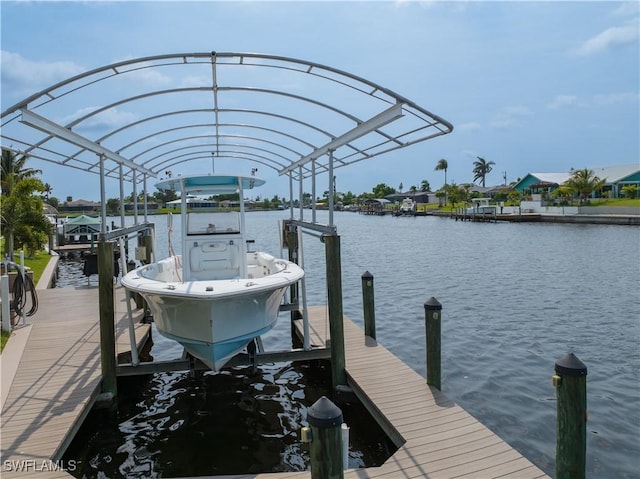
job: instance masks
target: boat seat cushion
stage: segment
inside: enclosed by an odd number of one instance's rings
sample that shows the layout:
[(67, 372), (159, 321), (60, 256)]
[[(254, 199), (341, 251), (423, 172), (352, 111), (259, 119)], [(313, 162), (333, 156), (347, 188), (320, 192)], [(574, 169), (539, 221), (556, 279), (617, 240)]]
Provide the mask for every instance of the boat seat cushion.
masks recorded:
[(240, 241), (226, 240), (207, 240), (205, 241), (193, 241), (189, 250), (189, 263), (192, 278), (202, 280), (229, 279), (239, 277), (240, 269)]

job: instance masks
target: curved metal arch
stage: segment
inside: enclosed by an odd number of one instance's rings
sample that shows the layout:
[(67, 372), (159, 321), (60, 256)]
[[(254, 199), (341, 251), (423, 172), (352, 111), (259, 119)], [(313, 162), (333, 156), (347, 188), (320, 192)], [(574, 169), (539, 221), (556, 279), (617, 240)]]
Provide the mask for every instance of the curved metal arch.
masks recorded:
[[(240, 59), (237, 65), (247, 65), (257, 67), (289, 69), (298, 73), (306, 73), (353, 88), (351, 84), (343, 81), (339, 81), (327, 75), (311, 73), (316, 70), (331, 72), (339, 77), (345, 77), (368, 86), (371, 90), (367, 93), (364, 89), (357, 89), (370, 96), (379, 91), (426, 114), (437, 118), (442, 122), (453, 128), (447, 121), (420, 107), (415, 103), (393, 91), (367, 79), (323, 64), (301, 60), (296, 58), (256, 53), (214, 52), (184, 53), (156, 55), (121, 61), (93, 69), (57, 83), (32, 95), (2, 112), (2, 118), (26, 106), (40, 97), (48, 97), (53, 101), (63, 96), (55, 96), (52, 92), (77, 81), (108, 71), (115, 72), (106, 76), (86, 83), (63, 94), (66, 95), (92, 84), (120, 75), (143, 69), (169, 65), (188, 64), (187, 58), (199, 59), (204, 58), (208, 59), (212, 65), (222, 65), (217, 59), (238, 57)], [(306, 66), (306, 71), (261, 63), (246, 63), (243, 58), (251, 58), (277, 61), (286, 64), (297, 64)], [(155, 61), (181, 58), (183, 62), (172, 62), (164, 64), (145, 66), (124, 71), (117, 71), (122, 67), (135, 64), (148, 64)]]
[[(257, 142), (262, 142), (273, 145), (277, 147), (282, 148), (301, 157), (301, 153), (271, 141), (260, 138), (241, 135), (219, 134), (215, 135), (197, 135), (175, 139), (156, 145), (129, 158), (134, 161), (138, 158), (156, 149), (160, 148), (183, 141), (203, 139), (204, 138), (232, 138), (245, 139)], [(290, 161), (290, 159), (273, 151), (264, 149), (263, 151), (271, 153), (274, 155)], [(143, 165), (149, 161), (153, 161), (153, 158), (152, 158), (142, 163)], [(225, 144), (224, 142), (221, 146)]]
[[(185, 155), (179, 155), (175, 156), (174, 154), (187, 150), (197, 148), (208, 147), (209, 158), (211, 158), (212, 147), (215, 144), (203, 144), (194, 144), (168, 151), (164, 153), (146, 161), (142, 164), (147, 164), (151, 161), (155, 161), (159, 162), (153, 166), (157, 167), (167, 160), (161, 160), (161, 158), (168, 155), (172, 155), (172, 157), (180, 157)], [(277, 165), (281, 168), (285, 166), (274, 159), (264, 156), (260, 156), (266, 161), (268, 161), (273, 164)], [(249, 149), (253, 149), (257, 150), (266, 151), (258, 148), (245, 145), (227, 145), (230, 146), (240, 146)], [(239, 153), (239, 151), (231, 151), (235, 153)], [(277, 172), (278, 169), (272, 166)], [(228, 153), (228, 150), (222, 150)]]
[[(268, 168), (274, 169), (269, 164), (259, 159), (248, 157), (250, 156), (234, 155), (222, 155), (217, 158), (228, 159), (241, 160), (250, 162), (260, 164)], [(208, 158), (205, 156), (199, 156), (197, 157), (192, 157), (180, 160), (174, 163), (164, 164), (163, 170), (166, 170), (180, 164), (186, 163), (197, 160), (204, 160)]]
[[(140, 138), (128, 144), (123, 146), (117, 150), (120, 153), (137, 144), (148, 139), (168, 133), (183, 129), (202, 128), (212, 128), (216, 126), (214, 123), (207, 124), (203, 124), (183, 125), (176, 127), (158, 131)], [(285, 132), (271, 128), (268, 128), (256, 125), (236, 123), (221, 123), (217, 125), (218, 126), (222, 128), (228, 127), (249, 128), (269, 132), (277, 135), (281, 135), (291, 140), (299, 142), (310, 148), (315, 148), (316, 146), (311, 143), (307, 142)], [(301, 153), (287, 147), (282, 147), (300, 155)], [(281, 146), (282, 145), (272, 142), (275, 145)]]
[[(300, 125), (327, 136), (327, 138), (331, 138), (331, 133), (310, 123), (299, 120), (290, 116), (283, 115), (276, 113), (272, 113), (261, 110), (255, 110), (235, 108), (221, 108), (217, 110), (221, 113), (245, 113), (268, 116), (282, 120), (293, 122), (295, 124)], [(214, 113), (216, 109), (210, 108), (204, 108), (200, 109), (196, 109), (173, 111), (150, 116), (126, 125), (112, 131), (96, 140), (99, 143), (118, 133), (146, 122), (184, 113)], [(315, 148), (315, 145), (306, 142), (298, 138), (278, 130), (272, 130), (306, 145), (311, 148)]]
[[(242, 159), (257, 162), (277, 171), (272, 164), (273, 160), (260, 155), (249, 152), (234, 150), (222, 150), (220, 155), (216, 155), (216, 159), (221, 158)], [(200, 151), (192, 152), (179, 155), (166, 159), (157, 165), (162, 171), (174, 165), (195, 159), (211, 159), (210, 149)], [(172, 161), (181, 158), (183, 159), (175, 163), (168, 163)], [(198, 155), (202, 153), (202, 156), (195, 157), (191, 155)]]
[[(213, 91), (214, 87), (188, 87), (155, 91), (129, 97), (111, 103), (91, 111), (67, 124), (65, 128), (72, 130), (75, 127), (80, 127), (82, 123), (104, 112), (125, 104), (160, 95), (191, 92), (203, 92)], [(343, 116), (357, 124), (362, 123), (362, 120), (344, 111), (322, 102), (311, 99), (301, 96), (275, 90), (246, 87), (218, 87), (214, 90), (223, 91), (240, 91), (256, 93), (263, 93), (283, 96), (310, 103)], [(35, 146), (39, 147), (55, 137), (50, 135)], [(337, 136), (317, 128), (313, 128), (322, 132), (332, 138)], [(75, 158), (84, 151), (84, 149), (75, 153), (71, 158)], [(285, 119), (293, 118), (283, 115), (278, 116)], [(221, 109), (214, 110), (214, 112), (222, 112), (227, 110)], [(266, 115), (276, 116), (267, 112)], [(297, 123), (304, 124), (304, 122), (297, 121)], [(118, 148), (117, 151), (122, 151), (122, 148)]]
[[(154, 115), (133, 122), (111, 131), (95, 140), (99, 144), (111, 137), (123, 131), (137, 126), (149, 121), (181, 114), (200, 113), (213, 113), (215, 109), (188, 109)], [(268, 116), (298, 124), (331, 138), (330, 133), (309, 123), (287, 116), (258, 110), (240, 109), (220, 109), (219, 111), (223, 113), (245, 113)], [(218, 126), (237, 126), (251, 128), (257, 128), (277, 134), (298, 142), (310, 148), (317, 148), (313, 144), (280, 130), (273, 129), (247, 124), (230, 124), (221, 124)], [(152, 133), (117, 149), (116, 152), (120, 153), (137, 143), (156, 136), (156, 133)], [(75, 158), (86, 150), (80, 150), (71, 155), (65, 155), (70, 159)], [(161, 134), (169, 130), (157, 132)], [(210, 125), (215, 127), (215, 124)]]
[[(117, 78), (128, 80), (127, 75), (148, 69), (158, 71), (165, 67), (171, 67), (169, 78), (175, 81), (182, 65), (211, 68), (211, 81), (197, 87), (156, 90), (120, 99), (73, 120), (70, 127), (80, 126), (89, 119), (107, 110), (126, 103), (170, 93), (189, 92), (213, 92), (214, 109), (205, 109), (215, 115), (214, 129), (222, 126), (217, 117), (220, 113), (233, 110), (218, 109), (218, 95), (230, 92), (250, 92), (265, 95), (280, 95), (308, 105), (313, 105), (360, 125), (363, 111), (378, 111), (380, 105), (402, 105), (402, 112), (423, 126), (415, 127), (409, 122), (408, 132), (396, 133), (400, 129), (386, 129), (383, 121), (379, 127), (372, 127), (376, 122), (364, 121), (373, 128), (357, 128), (337, 135), (313, 124), (313, 107), (301, 108), (302, 114), (295, 118), (269, 111), (245, 110), (289, 121), (294, 121), (320, 132), (331, 141), (318, 147), (292, 135), (282, 137), (283, 146), (286, 138), (300, 142), (312, 151), (280, 170), (279, 174), (289, 174), (304, 165), (306, 161), (314, 160), (319, 168), (324, 168), (321, 162), (334, 161), (340, 167), (451, 132), (454, 128), (450, 123), (395, 92), (363, 78), (344, 71), (316, 63), (280, 56), (255, 53), (207, 52), (203, 53), (181, 53), (150, 56), (122, 61), (87, 71), (48, 87), (5, 110), (1, 116), (3, 129), (0, 133), (3, 142), (10, 138), (19, 138), (13, 132), (5, 133), (4, 126), (15, 126), (21, 109), (37, 110), (52, 102), (103, 82), (109, 86)], [(369, 104), (357, 114), (347, 102), (336, 106), (328, 89), (321, 89), (325, 95), (303, 96), (276, 88), (263, 88), (259, 80), (258, 87), (218, 85), (216, 71), (239, 67), (273, 69), (298, 75), (297, 80), (316, 78), (336, 85), (341, 93), (348, 89), (361, 95)], [(95, 172), (96, 163), (85, 160), (87, 153), (100, 154), (100, 142), (126, 131), (149, 120), (138, 120), (108, 132), (98, 141), (69, 136), (59, 129), (34, 124), (35, 116), (22, 123), (46, 133), (35, 140), (15, 139), (26, 146), (32, 156), (48, 161), (82, 169), (88, 164), (86, 171)], [(57, 136), (63, 142), (80, 146), (81, 150), (70, 156), (65, 152), (66, 161), (56, 161), (56, 156), (64, 156), (45, 143)], [(108, 159), (135, 169), (127, 159), (112, 151), (105, 151)], [(267, 131), (272, 130), (256, 124), (243, 126)], [(147, 118), (158, 118), (179, 113), (169, 112)], [(160, 132), (148, 133), (145, 138), (157, 137)], [(335, 155), (328, 155), (329, 151), (334, 152), (338, 148), (346, 148)], [(271, 133), (287, 135), (285, 131), (274, 129)], [(369, 143), (354, 140), (367, 136)], [(60, 152), (69, 149), (54, 143)], [(403, 119), (397, 123), (403, 126), (407, 124)], [(241, 123), (227, 123), (241, 128)], [(229, 75), (230, 80), (235, 80), (235, 75)], [(250, 79), (261, 80), (259, 75)], [(309, 172), (308, 167), (299, 170)]]

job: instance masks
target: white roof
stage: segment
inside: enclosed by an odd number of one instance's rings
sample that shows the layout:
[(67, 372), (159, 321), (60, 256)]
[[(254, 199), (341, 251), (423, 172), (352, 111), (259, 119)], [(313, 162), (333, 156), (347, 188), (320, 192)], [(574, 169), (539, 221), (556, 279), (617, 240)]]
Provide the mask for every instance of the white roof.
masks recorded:
[(531, 175), (537, 178), (542, 182), (554, 183), (559, 185), (563, 183), (571, 177), (571, 173), (531, 173)]
[(592, 168), (594, 174), (601, 179), (606, 179), (607, 183), (614, 183), (618, 181), (639, 171), (640, 171), (640, 164), (628, 164), (630, 165), (609, 166), (611, 167)]
[[(629, 165), (624, 165), (604, 167), (590, 168), (594, 173), (594, 175), (602, 179), (606, 180), (607, 183), (615, 183), (628, 176), (640, 171), (640, 165), (636, 164), (627, 164)], [(570, 172), (565, 173), (529, 173), (543, 182), (555, 183), (559, 185), (563, 183), (572, 176)]]

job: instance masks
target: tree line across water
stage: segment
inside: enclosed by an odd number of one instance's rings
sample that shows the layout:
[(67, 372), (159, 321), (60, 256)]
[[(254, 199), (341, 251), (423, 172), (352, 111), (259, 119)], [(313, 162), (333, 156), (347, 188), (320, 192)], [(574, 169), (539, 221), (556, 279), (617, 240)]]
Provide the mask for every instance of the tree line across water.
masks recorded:
[[(51, 196), (52, 188), (48, 183), (44, 183), (38, 176), (42, 174), (41, 170), (26, 167), (28, 156), (19, 155), (8, 149), (2, 148), (1, 206), (1, 225), (4, 244), (4, 252), (12, 257), (15, 244), (32, 252), (39, 251), (48, 240), (52, 225), (44, 215), (44, 202), (58, 209), (61, 201)], [(596, 176), (592, 170), (586, 168), (572, 171), (570, 178), (550, 194), (561, 203), (566, 204), (575, 199), (580, 203), (586, 203), (593, 193), (602, 190), (606, 182)], [(444, 172), (444, 185), (435, 193), (440, 205), (453, 207), (470, 202), (474, 195), (470, 190), (473, 184), (447, 183), (448, 161), (440, 158), (433, 170)], [(374, 186), (371, 191), (359, 194), (334, 192), (334, 203), (346, 206), (362, 204), (365, 200), (380, 198), (403, 192), (402, 182), (397, 189), (383, 183)], [(487, 174), (493, 170), (494, 162), (478, 157), (473, 164), (474, 182), (478, 181), (484, 187)], [(522, 193), (512, 188), (514, 183), (494, 193), (494, 200), (517, 205), (522, 199)], [(289, 207), (286, 198), (275, 195), (272, 199), (258, 197), (254, 202), (257, 206), (267, 209)], [(179, 198), (175, 191), (158, 191), (147, 195), (147, 200), (164, 205)], [(407, 195), (431, 191), (429, 180), (422, 180), (419, 186), (413, 185), (406, 190)], [(329, 191), (324, 191), (322, 197), (313, 199), (310, 193), (304, 193), (302, 197), (303, 206), (328, 200)], [(108, 214), (120, 215), (120, 199), (109, 198), (106, 205)], [(622, 188), (622, 194), (628, 198), (637, 198), (638, 192), (635, 184)], [(237, 195), (220, 195), (210, 198), (220, 202), (225, 200), (238, 201)], [(138, 198), (139, 204), (144, 201), (142, 192)], [(133, 203), (133, 193), (126, 199)], [(299, 206), (299, 201), (294, 199), (294, 206)]]

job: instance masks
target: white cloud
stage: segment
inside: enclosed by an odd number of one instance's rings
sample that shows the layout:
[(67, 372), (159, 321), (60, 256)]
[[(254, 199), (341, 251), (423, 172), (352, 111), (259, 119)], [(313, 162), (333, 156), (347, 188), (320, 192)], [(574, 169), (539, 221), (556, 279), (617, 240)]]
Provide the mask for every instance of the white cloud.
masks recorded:
[[(105, 128), (112, 129), (137, 121), (138, 117), (133, 113), (124, 111), (120, 111), (115, 108), (110, 108), (93, 116), (89, 118), (77, 126), (78, 129), (101, 129)], [(93, 106), (79, 109), (71, 115), (60, 120), (59, 123), (63, 125), (67, 125), (77, 119), (86, 116), (98, 108)]]
[(494, 128), (507, 128), (512, 126), (516, 126), (519, 124), (512, 118), (506, 118), (504, 119), (494, 120), (489, 123), (489, 127)]
[(13, 88), (23, 92), (43, 89), (65, 79), (79, 74), (85, 71), (84, 68), (72, 62), (37, 62), (25, 59), (19, 54), (2, 50), (0, 53), (0, 67), (3, 84), (9, 85)]
[(469, 130), (469, 131), (473, 130), (477, 130), (481, 129), (481, 124), (477, 122), (466, 122), (468, 123), (463, 123), (459, 125), (454, 125), (455, 129), (458, 130)]
[(637, 103), (640, 99), (640, 95), (636, 92), (624, 92), (620, 93), (598, 94), (585, 99), (581, 99), (573, 95), (557, 95), (551, 102), (547, 104), (547, 108), (554, 109), (582, 107), (607, 106), (621, 104), (632, 104)]
[(531, 115), (532, 113), (530, 109), (528, 107), (520, 105), (515, 105), (513, 106), (509, 106), (504, 108), (503, 110), (505, 114), (513, 116), (524, 116)]
[(576, 96), (570, 95), (557, 95), (552, 102), (546, 106), (550, 109), (558, 109), (566, 107), (582, 106), (582, 102)]
[(196, 87), (211, 86), (211, 77), (199, 76), (193, 75), (189, 75), (191, 76), (186, 76), (182, 79), (180, 83), (180, 87), (185, 88)]
[(598, 105), (606, 105), (623, 104), (638, 103), (640, 95), (636, 92), (622, 92), (624, 93), (619, 93), (596, 95), (594, 98), (594, 102)]
[(145, 84), (158, 87), (171, 85), (174, 81), (170, 77), (161, 73), (160, 72), (148, 69), (141, 69), (126, 73), (128, 80), (133, 80), (136, 82), (141, 82)]
[(619, 7), (614, 10), (614, 15), (629, 16), (637, 15), (640, 11), (640, 3), (636, 1), (632, 1), (628, 2), (623, 2)]
[(579, 55), (586, 56), (603, 52), (617, 45), (627, 44), (636, 41), (639, 36), (638, 22), (637, 19), (622, 26), (612, 27), (605, 30), (583, 43), (577, 52)]

